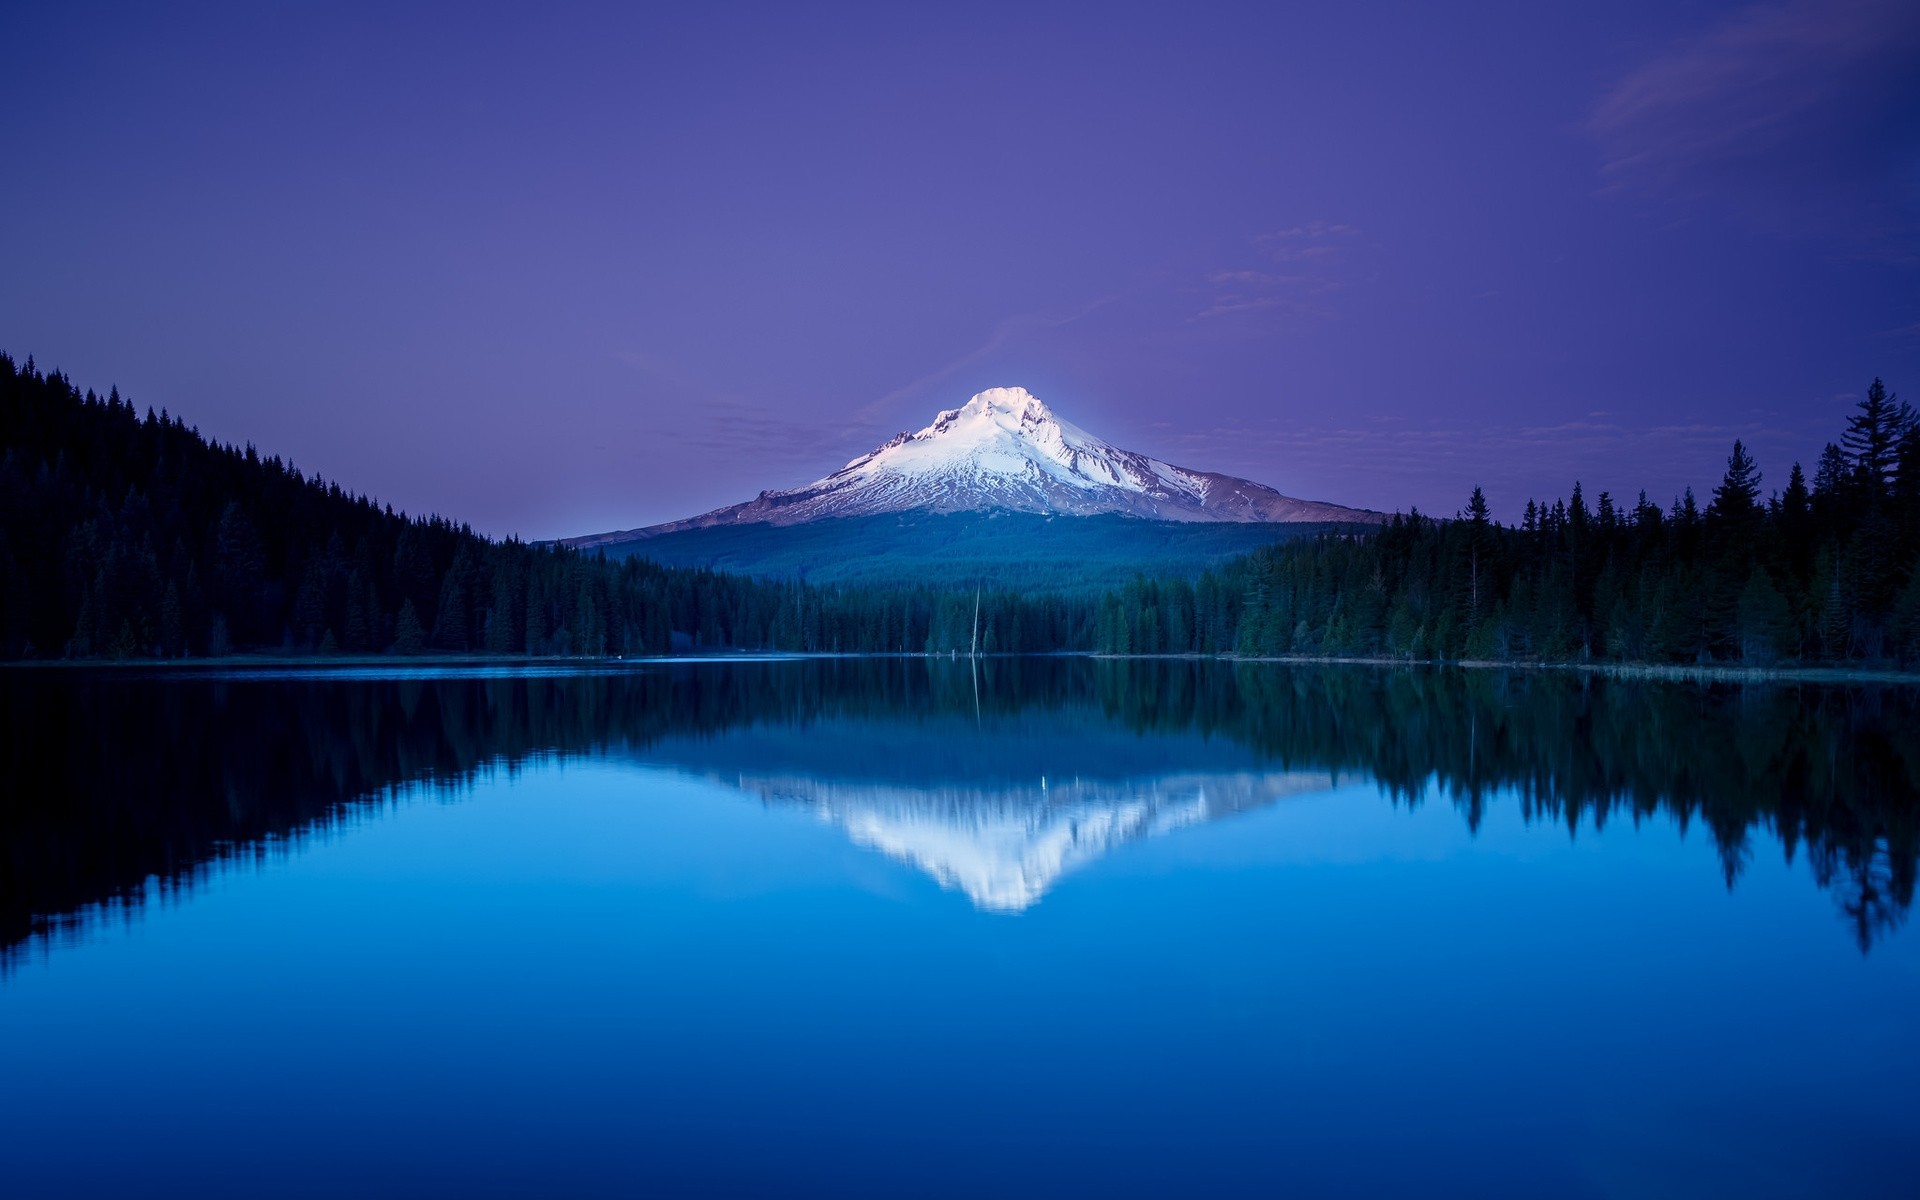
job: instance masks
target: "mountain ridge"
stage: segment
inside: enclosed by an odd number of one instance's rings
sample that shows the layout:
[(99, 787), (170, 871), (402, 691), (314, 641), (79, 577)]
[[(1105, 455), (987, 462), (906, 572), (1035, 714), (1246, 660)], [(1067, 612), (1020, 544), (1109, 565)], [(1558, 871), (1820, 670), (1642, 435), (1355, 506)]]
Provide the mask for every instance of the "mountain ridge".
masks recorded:
[(1066, 516), (1119, 515), (1159, 521), (1238, 523), (1382, 523), (1385, 514), (1287, 496), (1268, 486), (1226, 474), (1183, 468), (1106, 442), (1063, 419), (1023, 387), (1007, 387), (978, 392), (959, 408), (943, 410), (921, 431), (901, 433), (834, 472), (799, 488), (763, 491), (753, 499), (680, 520), (626, 530), (563, 539), (566, 545), (587, 549), (702, 528), (758, 524), (792, 526), (820, 520), (915, 511), (937, 513), (1002, 511)]

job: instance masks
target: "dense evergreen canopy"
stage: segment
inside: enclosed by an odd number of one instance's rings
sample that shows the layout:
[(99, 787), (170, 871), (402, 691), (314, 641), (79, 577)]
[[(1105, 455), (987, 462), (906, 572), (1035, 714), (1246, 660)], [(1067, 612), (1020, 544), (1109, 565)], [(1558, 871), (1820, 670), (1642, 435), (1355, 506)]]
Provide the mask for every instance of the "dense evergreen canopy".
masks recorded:
[(1826, 447), (1811, 487), (1796, 463), (1782, 488), (1763, 499), (1761, 470), (1741, 441), (1733, 445), (1724, 476), (1703, 510), (1690, 490), (1664, 510), (1643, 494), (1626, 507), (1604, 492), (1591, 504), (1576, 482), (1569, 499), (1529, 503), (1517, 529), (1493, 523), (1478, 487), (1456, 519), (1441, 521), (1413, 512), (1369, 537), (1338, 533), (1262, 550), (1189, 584), (1141, 579), (1104, 599), (1098, 619), (1097, 645), (1110, 653), (1221, 652), (1456, 659), (1606, 659), (1642, 662), (1859, 662), (1920, 660), (1920, 422), (1876, 379), (1838, 443)]
[[(662, 566), (637, 558), (614, 563), (561, 548), (492, 541), (442, 517), (409, 518), (253, 449), (213, 444), (175, 416), (138, 412), (115, 391), (102, 398), (0, 354), (0, 657), (176, 657), (261, 649), (295, 653), (489, 653), (545, 655), (635, 655), (706, 646), (803, 651), (966, 651), (971, 645), (977, 596), (930, 588), (824, 588)], [(1090, 643), (1090, 604), (989, 589), (978, 597), (988, 651), (1043, 650)]]
[(1023, 589), (982, 569), (979, 579), (828, 585), (746, 577), (485, 538), (440, 517), (410, 518), (254, 450), (211, 443), (175, 416), (138, 412), (115, 391), (102, 398), (0, 354), (0, 657), (175, 657), (260, 649), (292, 653), (474, 653), (611, 656), (711, 647), (822, 652), (988, 653), (1061, 651), (1729, 663), (1920, 661), (1920, 421), (1876, 379), (1809, 482), (1799, 465), (1763, 500), (1761, 468), (1739, 441), (1704, 509), (1690, 490), (1664, 510), (1644, 496), (1625, 506), (1607, 494), (1528, 504), (1518, 528), (1494, 522), (1478, 487), (1453, 520), (1405, 514), (1377, 530), (1336, 529), (1275, 544), (1189, 579), (1141, 577), (1105, 594)]

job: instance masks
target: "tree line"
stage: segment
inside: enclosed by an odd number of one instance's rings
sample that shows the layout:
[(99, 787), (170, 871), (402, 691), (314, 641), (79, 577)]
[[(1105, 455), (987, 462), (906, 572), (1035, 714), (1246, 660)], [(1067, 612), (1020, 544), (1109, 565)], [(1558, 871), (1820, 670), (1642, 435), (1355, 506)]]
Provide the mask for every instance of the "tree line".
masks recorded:
[(741, 576), (486, 537), (438, 516), (409, 517), (254, 450), (211, 442), (175, 415), (138, 411), (115, 390), (102, 397), (0, 353), (0, 658), (162, 658), (236, 653), (634, 656), (713, 648), (810, 652), (1321, 655), (1439, 659), (1774, 663), (1920, 662), (1920, 421), (1876, 380), (1808, 480), (1796, 463), (1783, 487), (1762, 498), (1762, 472), (1740, 441), (1705, 505), (1689, 490), (1664, 509), (1642, 495), (1625, 505), (1606, 493), (1529, 503), (1517, 527), (1493, 522), (1480, 488), (1451, 520), (1410, 512), (1375, 530), (1332, 530), (1263, 548), (1191, 579), (1142, 577), (1099, 595), (947, 583), (822, 585)]
[(1825, 446), (1810, 482), (1796, 462), (1782, 487), (1763, 498), (1761, 470), (1741, 441), (1734, 443), (1723, 478), (1703, 507), (1690, 488), (1665, 510), (1642, 493), (1629, 505), (1604, 492), (1590, 502), (1577, 482), (1570, 497), (1545, 504), (1530, 500), (1517, 528), (1494, 522), (1478, 486), (1454, 519), (1437, 520), (1412, 511), (1370, 535), (1336, 532), (1260, 550), (1189, 581), (1140, 579), (1103, 597), (1095, 618), (1095, 647), (1109, 653), (1235, 653), (1248, 656), (1311, 655), (1491, 660), (1610, 660), (1659, 663), (1920, 662), (1920, 420), (1876, 379), (1851, 415), (1839, 441)]
[(1091, 604), (997, 589), (822, 587), (586, 555), (564, 547), (492, 540), (438, 516), (408, 517), (254, 449), (214, 443), (166, 411), (140, 413), (114, 389), (104, 397), (0, 353), (0, 658), (163, 658), (257, 651), (327, 654), (649, 655), (705, 647), (814, 652), (965, 652), (973, 647), (977, 608), (984, 650), (1034, 652), (1091, 644)]

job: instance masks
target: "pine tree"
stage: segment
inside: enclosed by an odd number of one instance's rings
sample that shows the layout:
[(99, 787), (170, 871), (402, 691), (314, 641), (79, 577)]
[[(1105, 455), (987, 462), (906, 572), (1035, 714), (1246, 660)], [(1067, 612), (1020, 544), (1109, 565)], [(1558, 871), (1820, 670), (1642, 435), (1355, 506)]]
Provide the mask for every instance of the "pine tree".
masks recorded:
[(421, 654), (425, 648), (425, 632), (411, 599), (403, 602), (396, 621), (395, 632), (392, 648), (393, 652), (405, 655)]
[(186, 652), (184, 614), (177, 586), (169, 580), (162, 603), (160, 624), (161, 652), (168, 657), (179, 657)]
[(1789, 521), (1803, 521), (1811, 512), (1811, 497), (1805, 477), (1800, 464), (1796, 461), (1791, 468), (1788, 484), (1780, 499), (1780, 514)]
[(1789, 648), (1791, 614), (1786, 599), (1774, 586), (1766, 571), (1756, 568), (1750, 573), (1738, 603), (1738, 641), (1740, 656), (1744, 661), (1761, 665), (1770, 665)]
[(1920, 566), (1915, 566), (1895, 606), (1893, 628), (1895, 640), (1895, 651), (1906, 663), (1920, 663)]
[(1920, 421), (1910, 423), (1899, 443), (1896, 455), (1896, 473), (1891, 492), (1893, 518), (1898, 532), (1899, 552), (1903, 561), (1911, 561), (1920, 556)]
[(1760, 471), (1740, 440), (1736, 440), (1727, 462), (1727, 468), (1721, 484), (1714, 490), (1707, 514), (1733, 527), (1744, 530), (1752, 524), (1759, 512), (1758, 500), (1762, 478)]
[(345, 648), (351, 651), (364, 652), (374, 648), (374, 639), (369, 614), (376, 609), (369, 602), (367, 596), (368, 585), (363, 582), (361, 574), (356, 570), (348, 576), (345, 616)]
[(1846, 486), (1848, 474), (1847, 458), (1841, 447), (1829, 442), (1823, 449), (1817, 464), (1813, 485), (1813, 495), (1817, 498), (1837, 496)]
[(467, 595), (460, 571), (451, 569), (443, 579), (437, 608), (438, 612), (432, 642), (437, 648), (463, 653), (470, 649)]
[(1473, 489), (1466, 508), (1468, 528), (1468, 571), (1466, 605), (1469, 630), (1479, 627), (1483, 609), (1482, 559), (1489, 547), (1491, 539), (1491, 525), (1488, 505), (1481, 487), (1477, 485)]
[(1852, 609), (1843, 588), (1839, 569), (1832, 550), (1823, 550), (1817, 557), (1811, 592), (1814, 632), (1822, 657), (1831, 660), (1843, 659), (1849, 654), (1853, 619)]
[(1842, 442), (1852, 480), (1870, 500), (1884, 498), (1892, 482), (1898, 444), (1914, 420), (1911, 408), (1889, 393), (1877, 377), (1857, 406), (1859, 411), (1849, 418)]

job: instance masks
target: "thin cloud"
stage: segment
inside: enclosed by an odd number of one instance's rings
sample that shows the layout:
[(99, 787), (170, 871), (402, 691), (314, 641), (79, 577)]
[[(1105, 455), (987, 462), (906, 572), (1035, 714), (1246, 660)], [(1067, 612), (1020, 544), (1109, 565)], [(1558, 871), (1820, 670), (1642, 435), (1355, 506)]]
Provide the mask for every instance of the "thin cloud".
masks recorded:
[(1295, 317), (1318, 318), (1332, 315), (1326, 297), (1346, 288), (1352, 249), (1360, 244), (1360, 230), (1348, 224), (1317, 221), (1255, 235), (1250, 241), (1251, 254), (1266, 263), (1282, 266), (1283, 272), (1250, 265), (1224, 267), (1207, 273), (1206, 282), (1211, 288), (1210, 301), (1187, 319), (1192, 322), (1271, 311)]
[(1250, 312), (1285, 306), (1299, 308), (1281, 297), (1273, 296), (1266, 297), (1232, 298), (1220, 301), (1196, 313), (1192, 319), (1199, 320), (1236, 313)]
[(675, 407), (699, 414), (694, 426), (671, 432), (655, 430), (655, 436), (672, 436), (676, 445), (753, 462), (774, 470), (786, 469), (815, 479), (857, 451), (848, 448), (868, 435), (845, 424), (826, 424), (787, 417), (782, 409), (753, 402), (714, 387), (664, 357), (640, 351), (623, 350), (613, 356), (640, 374), (654, 399), (671, 399)]
[(1742, 9), (1639, 66), (1606, 91), (1586, 124), (1603, 151), (1602, 177), (1610, 187), (1645, 191), (1683, 200), (1714, 198), (1780, 229), (1825, 236), (1839, 233), (1872, 243), (1874, 257), (1911, 255), (1902, 234), (1913, 227), (1916, 207), (1911, 167), (1920, 145), (1920, 7), (1909, 0), (1792, 0)]
[(771, 415), (765, 410), (745, 403), (718, 401), (705, 406), (706, 425), (683, 436), (682, 444), (751, 457), (756, 461), (806, 462), (824, 465), (847, 445), (847, 428)]
[(1333, 258), (1339, 254), (1342, 243), (1359, 236), (1358, 228), (1345, 224), (1316, 221), (1307, 224), (1261, 234), (1254, 239), (1255, 248), (1264, 256), (1276, 262), (1287, 263)]

